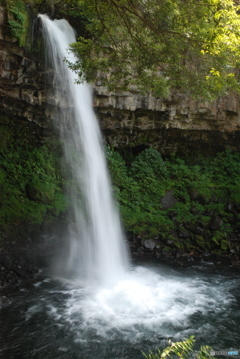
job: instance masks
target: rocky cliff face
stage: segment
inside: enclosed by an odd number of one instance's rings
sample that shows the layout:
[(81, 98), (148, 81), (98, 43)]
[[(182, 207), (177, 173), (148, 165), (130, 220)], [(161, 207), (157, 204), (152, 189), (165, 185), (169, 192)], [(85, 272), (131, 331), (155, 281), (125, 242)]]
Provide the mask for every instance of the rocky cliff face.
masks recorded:
[(240, 96), (235, 93), (231, 93), (212, 102), (204, 102), (196, 101), (189, 97), (178, 93), (174, 93), (167, 99), (154, 98), (151, 94), (141, 95), (136, 92), (123, 92), (116, 94), (111, 94), (102, 86), (96, 85), (95, 90), (96, 94), (94, 104), (97, 111), (107, 138), (110, 144), (117, 147), (134, 147), (140, 145), (149, 145), (154, 147), (164, 153), (186, 152), (195, 150), (206, 151), (220, 151), (224, 149), (229, 148), (236, 150), (240, 149), (239, 141), (240, 137)]
[(47, 108), (46, 95), (46, 78), (42, 70), (41, 63), (35, 60), (30, 59), (25, 53), (26, 53), (25, 49), (19, 46), (14, 38), (6, 34), (5, 28), (3, 8), (0, 8), (0, 95), (0, 103), (1, 115), (7, 116), (10, 120), (16, 120), (16, 123), (20, 126), (31, 126), (34, 128), (33, 132), (36, 133), (38, 140), (45, 133), (44, 129), (48, 129), (50, 125), (49, 121), (51, 117)]
[[(228, 148), (235, 150), (240, 150), (240, 95), (232, 93), (220, 98), (213, 102), (198, 102), (185, 95), (174, 93), (167, 99), (156, 98), (149, 94), (141, 95), (134, 89), (130, 92), (109, 93), (99, 80), (94, 87), (94, 106), (99, 118), (103, 132), (108, 143), (119, 148), (146, 146), (152, 146), (164, 153), (182, 153), (197, 150), (202, 152), (219, 151)], [(0, 106), (2, 114), (7, 115), (26, 126), (31, 125), (36, 131), (39, 141), (49, 134), (55, 114), (59, 105), (58, 101), (51, 96), (51, 88), (54, 81), (54, 77), (51, 71), (47, 73), (43, 71), (42, 62), (27, 57), (24, 49), (18, 46), (16, 42), (3, 31), (4, 21), (4, 12), (0, 7)]]

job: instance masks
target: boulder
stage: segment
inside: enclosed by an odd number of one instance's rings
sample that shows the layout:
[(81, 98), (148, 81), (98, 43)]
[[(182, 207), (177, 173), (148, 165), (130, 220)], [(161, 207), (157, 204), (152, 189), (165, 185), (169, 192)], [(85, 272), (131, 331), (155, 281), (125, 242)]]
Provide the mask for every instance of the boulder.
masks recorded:
[(156, 245), (155, 241), (148, 239), (144, 241), (144, 247), (148, 249), (153, 250), (156, 246)]
[(212, 218), (210, 222), (210, 227), (212, 230), (216, 230), (220, 228), (222, 224), (222, 219), (218, 216), (216, 216)]
[(164, 210), (174, 207), (174, 206), (177, 202), (177, 199), (174, 197), (173, 192), (172, 190), (168, 191), (167, 191), (165, 195), (161, 200), (160, 203), (161, 205), (161, 209)]

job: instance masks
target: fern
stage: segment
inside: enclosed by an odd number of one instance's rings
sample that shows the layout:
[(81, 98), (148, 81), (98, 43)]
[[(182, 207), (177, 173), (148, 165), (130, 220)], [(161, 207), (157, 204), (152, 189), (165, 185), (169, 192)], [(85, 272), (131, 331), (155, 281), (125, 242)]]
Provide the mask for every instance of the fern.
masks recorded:
[(185, 359), (189, 358), (204, 359), (211, 359), (215, 358), (209, 353), (212, 349), (208, 346), (202, 346), (199, 351), (195, 352), (194, 351), (194, 345), (195, 341), (194, 336), (190, 336), (189, 338), (183, 341), (172, 343), (166, 348), (162, 350), (158, 349), (157, 353), (152, 353), (146, 354), (142, 352), (143, 356), (147, 359), (157, 359), (172, 358)]

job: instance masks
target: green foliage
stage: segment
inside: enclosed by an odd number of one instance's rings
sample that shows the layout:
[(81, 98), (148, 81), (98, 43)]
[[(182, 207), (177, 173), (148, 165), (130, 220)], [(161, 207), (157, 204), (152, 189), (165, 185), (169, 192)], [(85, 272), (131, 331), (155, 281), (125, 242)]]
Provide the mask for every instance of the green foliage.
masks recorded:
[[(240, 183), (240, 154), (228, 151), (218, 154), (213, 158), (209, 157), (204, 159), (180, 158), (173, 156), (164, 160), (155, 149), (150, 148), (140, 153), (127, 167), (121, 155), (112, 149), (107, 149), (107, 158), (116, 196), (119, 202), (120, 210), (126, 229), (141, 238), (158, 238), (165, 243), (169, 240), (174, 243), (175, 248), (182, 250), (190, 250), (196, 248), (203, 250), (225, 252), (230, 248), (229, 237), (234, 231), (234, 215), (226, 211), (227, 203), (231, 202), (240, 210), (240, 197), (239, 193)], [(178, 201), (174, 206), (166, 210), (161, 209), (161, 199), (170, 189)]]
[(63, 5), (63, 3), (62, 0), (54, 0), (54, 3), (58, 5), (60, 5), (60, 12), (72, 18), (81, 18), (82, 23), (83, 22), (86, 22), (87, 20), (86, 16), (83, 11), (81, 1), (75, 0), (65, 0)]
[(78, 0), (78, 12), (84, 16), (85, 22), (85, 36), (79, 37), (78, 42), (72, 45), (72, 50), (80, 56), (79, 63), (69, 65), (79, 73), (80, 80), (95, 81), (98, 70), (107, 74), (104, 79), (101, 75), (102, 83), (108, 86), (110, 90), (125, 89), (133, 86), (144, 92), (153, 91), (156, 96), (167, 96), (171, 87), (182, 91), (189, 92), (197, 97), (203, 97), (211, 99), (231, 89), (239, 90), (238, 71), (240, 57), (239, 44), (240, 19), (238, 14), (239, 6), (234, 0), (203, 0), (199, 2), (176, 0), (153, 0), (143, 1), (121, 0)]
[(17, 40), (20, 46), (24, 46), (26, 44), (26, 40), (28, 32), (29, 21), (27, 9), (25, 3), (21, 0), (12, 1), (14, 0), (7, 0), (8, 16), (8, 23), (12, 36), (14, 36)]
[(169, 229), (172, 225), (172, 221), (164, 216), (159, 215), (160, 201), (165, 192), (164, 187), (160, 182), (166, 175), (167, 171), (161, 156), (155, 149), (148, 149), (144, 151), (132, 162), (131, 169), (128, 171), (122, 157), (112, 149), (107, 149), (107, 157), (110, 171), (115, 188), (117, 187), (116, 193), (118, 198), (123, 219), (125, 224), (129, 230), (138, 235), (153, 236), (157, 236), (159, 232), (164, 226)]
[(5, 178), (1, 186), (2, 190), (1, 195), (2, 219), (2, 224), (9, 224), (16, 220), (22, 222), (35, 222), (40, 223), (47, 214), (49, 218), (58, 214), (65, 209), (65, 201), (62, 193), (60, 175), (56, 173), (56, 162), (53, 156), (45, 146), (38, 148), (34, 148), (31, 146), (22, 147), (17, 149), (9, 145), (6, 151), (1, 150), (2, 159), (0, 163)]
[(161, 154), (152, 148), (148, 148), (150, 149), (145, 150), (139, 154), (135, 160), (133, 161), (131, 171), (132, 176), (136, 178), (146, 175), (150, 175), (152, 177), (163, 178), (167, 178), (168, 174), (167, 168), (162, 158)]
[(0, 196), (0, 209), (1, 213), (0, 220), (0, 227), (6, 230), (14, 226), (19, 226), (28, 223), (40, 223), (44, 220), (49, 221), (56, 217), (62, 212), (66, 210), (67, 203), (63, 191), (64, 182), (60, 173), (58, 160), (49, 146), (44, 145), (36, 147), (26, 141), (27, 135), (21, 140), (21, 129), (18, 130), (19, 139), (14, 138), (16, 129), (11, 127), (11, 122), (5, 121), (5, 125), (0, 127), (3, 132), (8, 134), (7, 141), (3, 141), (0, 151), (0, 185), (1, 189)]
[(190, 336), (189, 338), (183, 341), (172, 343), (171, 344), (171, 345), (166, 348), (162, 350), (158, 350), (157, 353), (154, 353), (150, 352), (147, 356), (144, 352), (143, 354), (146, 359), (155, 359), (172, 358), (176, 358), (183, 359), (192, 358), (193, 354), (195, 358), (202, 359), (212, 359), (214, 358), (210, 353), (212, 349), (208, 346), (201, 346), (200, 350), (196, 352), (194, 352), (194, 342), (195, 344), (194, 336)]
[(126, 185), (128, 181), (127, 169), (126, 168), (125, 163), (122, 158), (120, 154), (109, 147), (107, 147), (106, 150), (106, 155), (107, 157), (109, 170), (112, 175), (112, 178), (114, 185), (120, 187)]
[(239, 154), (233, 152), (229, 150), (227, 150), (227, 151), (223, 153), (219, 153), (213, 160), (212, 165), (212, 172), (215, 179), (220, 184), (225, 184), (234, 185), (239, 183), (239, 175), (240, 169)]

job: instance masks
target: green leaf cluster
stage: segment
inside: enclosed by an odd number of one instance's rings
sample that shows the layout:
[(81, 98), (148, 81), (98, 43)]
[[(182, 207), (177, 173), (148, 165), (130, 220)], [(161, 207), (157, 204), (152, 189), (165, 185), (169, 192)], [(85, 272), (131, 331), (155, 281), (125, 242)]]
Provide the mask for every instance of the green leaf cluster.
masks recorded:
[(167, 0), (144, 0), (140, 1), (130, 0), (78, 0), (78, 9), (85, 17), (85, 35), (79, 37), (77, 42), (72, 45), (72, 49), (80, 58), (76, 64), (69, 64), (79, 75), (80, 80), (94, 81), (100, 77), (100, 82), (113, 91), (121, 89), (137, 89), (143, 92), (152, 92), (158, 96), (167, 96), (172, 88), (200, 97), (211, 99), (232, 89), (239, 91), (239, 78), (238, 71), (240, 55), (239, 46), (240, 25), (239, 6), (234, 0), (203, 0), (199, 1)]
[(155, 359), (172, 358), (176, 358), (183, 359), (192, 358), (194, 353), (194, 358), (201, 359), (214, 359), (214, 356), (211, 355), (211, 352), (212, 348), (208, 346), (201, 346), (201, 347), (198, 351), (194, 351), (194, 345), (195, 341), (194, 336), (191, 336), (185, 340), (178, 342), (172, 343), (166, 348), (162, 350), (158, 350), (156, 354), (151, 352), (148, 354), (143, 353), (144, 357), (147, 359)]

